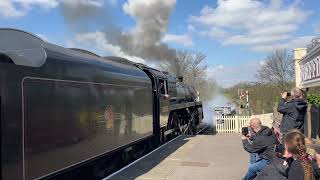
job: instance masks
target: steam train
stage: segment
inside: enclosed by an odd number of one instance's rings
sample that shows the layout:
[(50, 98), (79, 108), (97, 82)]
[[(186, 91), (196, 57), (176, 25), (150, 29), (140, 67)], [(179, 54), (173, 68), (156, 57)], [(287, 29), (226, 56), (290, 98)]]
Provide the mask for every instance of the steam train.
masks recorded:
[(57, 46), (44, 41), (36, 36), (20, 30), (10, 29), (0, 29), (0, 96), (1, 104), (0, 108), (1, 116), (1, 179), (6, 180), (55, 179), (88, 179), (101, 178), (114, 167), (110, 166), (123, 162), (140, 155), (145, 151), (156, 147), (163, 143), (171, 135), (183, 131), (191, 134), (195, 133), (195, 127), (203, 120), (202, 103), (197, 100), (197, 95), (194, 89), (166, 73), (141, 64), (134, 63), (123, 58), (111, 57), (103, 58), (90, 52), (79, 49), (69, 49)]

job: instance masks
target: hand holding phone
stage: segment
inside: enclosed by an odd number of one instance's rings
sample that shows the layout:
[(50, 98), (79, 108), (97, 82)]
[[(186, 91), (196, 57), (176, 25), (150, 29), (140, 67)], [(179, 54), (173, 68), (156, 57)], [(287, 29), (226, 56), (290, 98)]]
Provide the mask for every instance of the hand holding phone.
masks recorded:
[(249, 133), (249, 128), (247, 127), (243, 127), (242, 130), (242, 135), (247, 136)]
[(284, 100), (285, 99), (288, 97), (288, 92), (283, 92), (282, 94), (281, 92), (281, 96)]

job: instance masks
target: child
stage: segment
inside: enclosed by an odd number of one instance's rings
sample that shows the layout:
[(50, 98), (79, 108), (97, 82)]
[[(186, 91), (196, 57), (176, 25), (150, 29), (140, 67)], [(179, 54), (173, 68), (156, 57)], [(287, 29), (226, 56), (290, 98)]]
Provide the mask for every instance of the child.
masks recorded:
[[(289, 163), (288, 174), (288, 179), (301, 180), (314, 180), (319, 179), (320, 175), (319, 170), (320, 172), (318, 165), (308, 156), (307, 151), (305, 140), (305, 138), (303, 134), (299, 132), (293, 131), (294, 132), (289, 132), (284, 138), (285, 149), (291, 157), (292, 162)], [(309, 143), (308, 139), (307, 142)]]

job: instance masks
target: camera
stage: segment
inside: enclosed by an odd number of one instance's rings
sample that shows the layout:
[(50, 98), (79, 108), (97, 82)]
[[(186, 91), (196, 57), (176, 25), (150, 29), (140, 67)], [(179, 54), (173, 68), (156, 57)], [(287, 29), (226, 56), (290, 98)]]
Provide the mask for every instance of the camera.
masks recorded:
[(291, 93), (287, 92), (287, 95), (288, 97), (291, 96)]
[(284, 153), (285, 148), (283, 144), (277, 144), (276, 146), (275, 144), (274, 151), (274, 152), (279, 153)]
[(242, 127), (242, 134), (245, 136), (247, 136), (249, 132), (249, 128), (247, 127)]

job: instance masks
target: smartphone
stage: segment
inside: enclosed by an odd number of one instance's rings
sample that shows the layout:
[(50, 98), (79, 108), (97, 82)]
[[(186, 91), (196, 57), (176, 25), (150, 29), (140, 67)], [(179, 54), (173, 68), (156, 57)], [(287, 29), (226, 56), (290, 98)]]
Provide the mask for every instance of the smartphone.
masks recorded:
[(280, 153), (284, 153), (285, 148), (284, 145), (280, 144), (276, 144), (278, 145), (275, 145), (274, 150), (274, 152)]
[(242, 129), (242, 133), (244, 136), (248, 135), (249, 131), (249, 128), (247, 127), (243, 127)]

